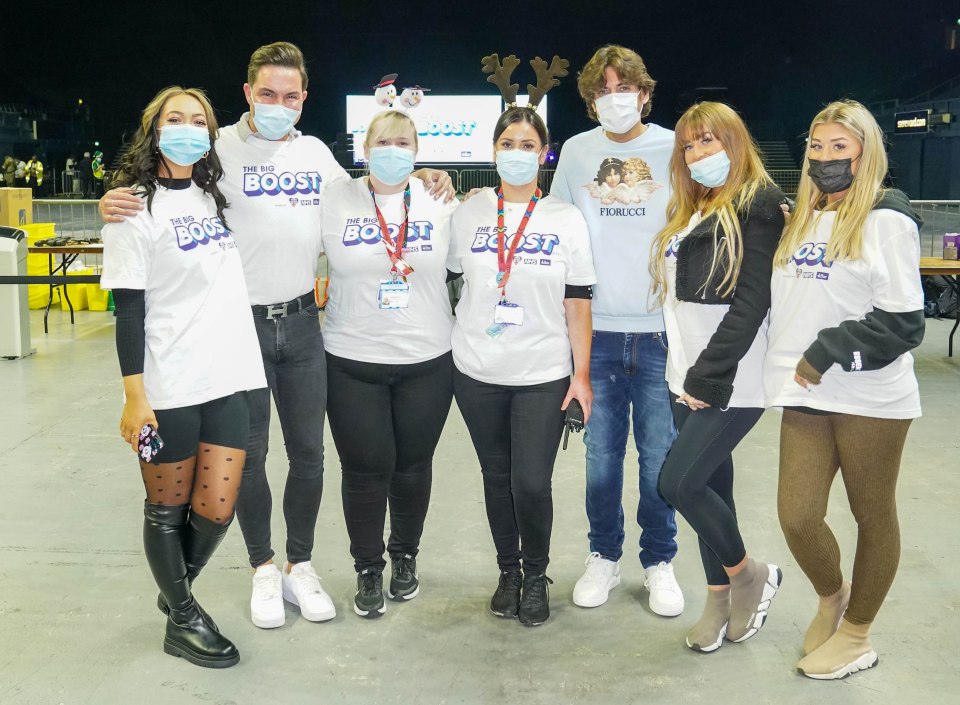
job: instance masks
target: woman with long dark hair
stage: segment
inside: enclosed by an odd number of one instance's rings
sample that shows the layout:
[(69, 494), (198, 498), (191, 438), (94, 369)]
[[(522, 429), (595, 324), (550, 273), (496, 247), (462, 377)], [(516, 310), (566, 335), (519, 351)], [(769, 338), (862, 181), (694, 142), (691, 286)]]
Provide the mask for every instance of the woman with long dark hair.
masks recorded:
[(160, 591), (158, 606), (167, 616), (164, 651), (203, 667), (222, 668), (236, 664), (240, 654), (193, 597), (192, 584), (223, 539), (232, 520), (242, 472), (249, 426), (246, 391), (266, 385), (238, 252), (224, 217), (225, 199), (216, 185), (223, 173), (213, 145), (218, 130), (213, 110), (203, 91), (172, 86), (158, 93), (143, 111), (140, 127), (123, 157), (112, 185), (128, 187), (146, 201), (146, 208), (133, 218), (103, 227), (104, 263), (101, 285), (113, 290), (117, 320), (116, 338), (125, 399), (120, 424), (120, 436), (137, 453), (145, 491), (143, 538), (145, 554)]
[[(489, 609), (499, 617), (517, 618), (526, 626), (540, 625), (550, 616), (547, 569), (553, 518), (552, 475), (564, 421), (563, 411), (576, 398), (589, 419), (592, 396), (589, 377), (591, 330), (590, 300), (595, 276), (585, 220), (575, 207), (551, 196), (544, 196), (538, 184), (538, 170), (545, 160), (549, 143), (546, 127), (533, 108), (512, 106), (499, 117), (493, 136), (493, 151), (501, 184), (495, 189), (484, 189), (455, 211), (448, 269), (464, 276), (464, 288), (458, 305), (452, 340), (455, 397), (472, 438), (482, 469), (486, 510), (501, 576)], [(506, 72), (495, 55), (483, 61), (507, 85), (510, 70), (520, 62), (514, 57), (505, 58)], [(547, 64), (538, 60), (538, 86), (549, 85), (542, 74)], [(512, 95), (505, 93), (508, 104), (515, 102), (515, 84)], [(539, 97), (531, 95), (531, 104), (536, 105)]]

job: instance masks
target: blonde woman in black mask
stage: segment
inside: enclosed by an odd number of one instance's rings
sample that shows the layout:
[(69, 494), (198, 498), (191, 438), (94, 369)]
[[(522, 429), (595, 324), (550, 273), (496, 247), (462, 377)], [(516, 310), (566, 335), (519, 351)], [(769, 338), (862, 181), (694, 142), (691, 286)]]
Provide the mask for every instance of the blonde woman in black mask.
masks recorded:
[[(875, 666), (879, 659), (869, 637), (870, 628), (896, 575), (901, 542), (895, 496), (902, 452), (911, 420), (921, 415), (919, 392), (910, 350), (919, 344), (924, 333), (923, 296), (918, 271), (920, 222), (903, 192), (882, 187), (888, 170), (882, 132), (870, 112), (854, 100), (828, 104), (813, 120), (794, 214), (774, 258), (769, 345), (764, 367), (764, 385), (769, 406), (782, 406), (778, 513), (790, 549), (819, 596), (819, 606), (805, 634), (799, 672), (814, 679), (836, 679)], [(839, 470), (857, 526), (857, 547), (850, 581), (843, 579), (838, 542), (825, 521), (829, 493)]]

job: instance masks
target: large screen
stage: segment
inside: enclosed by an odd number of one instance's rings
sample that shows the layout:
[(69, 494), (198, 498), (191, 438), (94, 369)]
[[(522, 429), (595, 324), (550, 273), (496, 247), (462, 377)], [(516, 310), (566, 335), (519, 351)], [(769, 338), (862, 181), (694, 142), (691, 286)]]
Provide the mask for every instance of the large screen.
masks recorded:
[[(484, 95), (456, 96), (427, 93), (419, 106), (408, 113), (417, 126), (419, 149), (416, 162), (443, 164), (488, 163), (492, 161), (492, 137), (496, 122), (503, 110), (502, 99), (496, 95)], [(372, 95), (347, 95), (346, 131), (354, 137), (354, 163), (365, 164), (363, 146), (367, 127), (374, 116), (385, 109), (376, 103)], [(538, 109), (538, 113), (546, 120), (546, 101)], [(518, 105), (526, 104), (526, 96), (518, 96)]]

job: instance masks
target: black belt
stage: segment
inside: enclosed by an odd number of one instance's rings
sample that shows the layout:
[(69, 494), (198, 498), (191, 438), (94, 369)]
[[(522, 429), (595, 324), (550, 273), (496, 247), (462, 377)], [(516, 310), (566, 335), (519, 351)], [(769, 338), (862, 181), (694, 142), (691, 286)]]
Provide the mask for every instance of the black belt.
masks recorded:
[(310, 291), (295, 299), (283, 303), (264, 305), (252, 305), (252, 311), (255, 317), (276, 318), (282, 318), (306, 308), (315, 303), (315, 297), (314, 292)]

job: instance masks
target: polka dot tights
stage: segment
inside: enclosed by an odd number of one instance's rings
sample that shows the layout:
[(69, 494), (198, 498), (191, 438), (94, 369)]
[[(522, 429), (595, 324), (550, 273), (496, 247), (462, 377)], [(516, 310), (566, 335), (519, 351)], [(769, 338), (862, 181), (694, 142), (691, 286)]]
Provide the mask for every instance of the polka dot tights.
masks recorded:
[(197, 455), (178, 462), (155, 464), (141, 462), (141, 471), (149, 504), (176, 505), (190, 504), (192, 511), (209, 520), (221, 524), (229, 521), (232, 516), (239, 491), (246, 451), (201, 443)]

